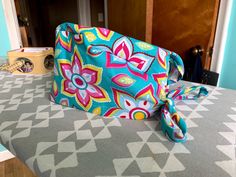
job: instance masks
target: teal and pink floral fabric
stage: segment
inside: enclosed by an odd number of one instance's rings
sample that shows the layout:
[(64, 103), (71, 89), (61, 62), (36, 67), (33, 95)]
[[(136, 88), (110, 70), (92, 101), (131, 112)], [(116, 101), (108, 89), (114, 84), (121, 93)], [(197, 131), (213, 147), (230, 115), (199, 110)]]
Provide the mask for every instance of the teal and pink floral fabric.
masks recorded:
[(173, 99), (188, 99), (183, 94), (191, 92), (200, 88), (199, 94), (188, 98), (194, 99), (203, 94), (206, 95), (207, 91), (202, 87), (197, 87), (185, 89), (179, 88), (173, 91), (168, 92), (168, 85), (176, 82), (183, 77), (184, 69), (182, 60), (176, 53), (120, 34), (104, 28), (97, 28), (85, 27), (69, 23), (65, 23), (58, 26), (56, 33), (55, 62), (54, 71), (54, 79), (51, 100), (56, 103), (101, 115), (107, 117), (140, 120), (149, 118), (158, 111), (161, 111), (161, 124), (163, 132), (172, 140), (176, 142), (182, 142), (186, 140), (187, 127), (183, 119), (179, 117), (175, 109)]

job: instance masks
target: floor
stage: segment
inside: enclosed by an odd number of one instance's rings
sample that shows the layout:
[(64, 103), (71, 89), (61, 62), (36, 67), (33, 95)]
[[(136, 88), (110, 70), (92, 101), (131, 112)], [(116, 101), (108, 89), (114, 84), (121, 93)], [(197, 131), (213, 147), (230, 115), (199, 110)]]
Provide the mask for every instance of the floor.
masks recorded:
[(0, 163), (0, 177), (36, 177), (25, 165), (16, 158), (14, 158)]

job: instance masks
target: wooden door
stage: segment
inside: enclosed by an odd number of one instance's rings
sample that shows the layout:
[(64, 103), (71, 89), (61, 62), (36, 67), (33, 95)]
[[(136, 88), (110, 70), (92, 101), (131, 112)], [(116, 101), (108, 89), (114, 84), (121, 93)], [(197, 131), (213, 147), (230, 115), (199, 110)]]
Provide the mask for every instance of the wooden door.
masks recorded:
[(210, 49), (213, 45), (214, 40), (217, 17), (219, 5), (220, 0), (158, 0), (154, 0), (153, 9), (153, 22), (152, 43), (159, 46), (172, 50), (181, 55), (181, 56), (185, 61), (187, 51), (192, 47), (198, 45), (202, 46), (204, 50), (202, 58), (204, 68), (209, 70), (210, 66), (210, 58), (208, 54)]
[(215, 33), (217, 17), (220, 1), (221, 0), (118, 0), (107, 0), (108, 4), (108, 28), (109, 28), (122, 34), (133, 37), (176, 52), (185, 60), (187, 51), (192, 47), (199, 45), (204, 49), (203, 56), (203, 64), (204, 68), (209, 69), (210, 67), (211, 58), (208, 54), (210, 49), (213, 45)]
[(149, 42), (151, 42), (152, 24), (152, 18), (153, 0), (118, 0), (120, 1), (114, 0), (109, 0), (107, 1), (108, 5), (108, 28), (115, 31), (128, 36), (133, 37), (137, 39)]

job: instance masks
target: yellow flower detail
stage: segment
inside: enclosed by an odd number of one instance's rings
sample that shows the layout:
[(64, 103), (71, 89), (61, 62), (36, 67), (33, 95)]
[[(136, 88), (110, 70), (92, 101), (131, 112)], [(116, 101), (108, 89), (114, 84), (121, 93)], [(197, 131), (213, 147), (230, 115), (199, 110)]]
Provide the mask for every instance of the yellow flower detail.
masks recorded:
[(88, 41), (91, 42), (95, 40), (96, 40), (96, 36), (91, 32), (84, 32), (85, 35)]
[(95, 114), (100, 115), (101, 113), (101, 107), (98, 107), (94, 109), (93, 112)]
[(149, 44), (144, 42), (138, 42), (136, 43), (140, 49), (147, 50), (151, 50), (153, 48), (152, 45)]

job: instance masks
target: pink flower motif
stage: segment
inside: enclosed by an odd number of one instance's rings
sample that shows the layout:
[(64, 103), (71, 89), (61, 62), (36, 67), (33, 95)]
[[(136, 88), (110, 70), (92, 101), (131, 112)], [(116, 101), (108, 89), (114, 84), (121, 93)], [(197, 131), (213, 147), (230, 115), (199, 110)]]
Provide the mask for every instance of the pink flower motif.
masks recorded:
[(60, 70), (62, 75), (64, 79), (62, 81), (62, 92), (66, 95), (71, 97), (75, 97), (76, 101), (83, 109), (87, 110), (91, 107), (92, 101), (93, 100), (100, 102), (103, 102), (110, 101), (108, 95), (105, 90), (98, 86), (101, 80), (102, 70), (101, 68), (96, 67), (92, 65), (83, 65), (83, 62), (81, 57), (78, 51), (75, 51), (74, 55), (72, 56), (72, 60), (71, 64), (68, 60), (59, 60)]
[(108, 29), (104, 28), (96, 28), (97, 34), (99, 37), (100, 38), (107, 41), (110, 41), (111, 37), (113, 36), (114, 32)]
[(117, 105), (117, 107), (112, 108), (105, 113), (105, 116), (113, 116), (126, 119), (133, 119), (138, 120), (145, 119), (149, 118), (156, 109), (156, 107), (158, 104), (158, 100), (153, 96), (154, 94), (154, 90), (152, 85), (149, 85), (138, 93), (135, 97), (133, 97), (127, 93), (123, 91), (117, 90), (113, 88), (114, 98), (115, 102)]
[(134, 48), (132, 43), (130, 39), (124, 36), (115, 41), (112, 47), (112, 49), (104, 45), (90, 45), (88, 48), (88, 54), (95, 57), (100, 55), (101, 53), (106, 52), (106, 66), (109, 68), (120, 68), (127, 67), (131, 73), (146, 80), (148, 79), (148, 75), (146, 73), (151, 65), (155, 57), (146, 54), (141, 52), (133, 53)]

